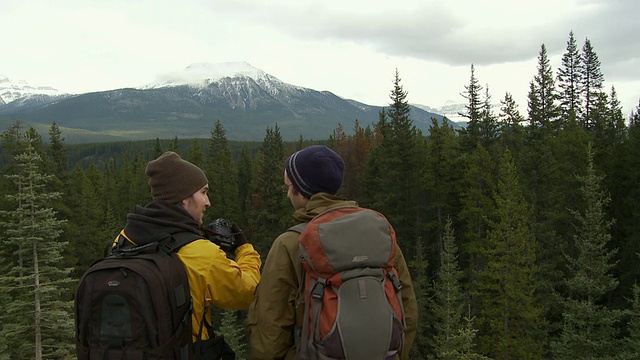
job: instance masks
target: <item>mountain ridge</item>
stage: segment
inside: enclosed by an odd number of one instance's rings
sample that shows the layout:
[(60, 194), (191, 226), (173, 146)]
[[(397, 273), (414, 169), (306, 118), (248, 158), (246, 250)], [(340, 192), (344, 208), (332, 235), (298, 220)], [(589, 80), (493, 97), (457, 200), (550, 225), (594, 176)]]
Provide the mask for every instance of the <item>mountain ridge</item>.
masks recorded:
[[(236, 63), (206, 64), (193, 64), (181, 72), (170, 74), (159, 82), (149, 84), (139, 88), (127, 88), (72, 95), (33, 95), (0, 105), (0, 115), (48, 127), (54, 122), (63, 130), (66, 138), (73, 142), (152, 139), (157, 138), (178, 138), (208, 137), (218, 119), (224, 127), (230, 140), (259, 141), (263, 139), (267, 127), (278, 127), (284, 141), (302, 138), (312, 140), (327, 139), (340, 124), (345, 129), (352, 129), (356, 120), (364, 127), (375, 124), (383, 107), (369, 105), (353, 100), (341, 98), (329, 91), (319, 91), (285, 83), (245, 62)], [(410, 116), (417, 128), (426, 134), (433, 118), (442, 123), (443, 116), (412, 105)], [(451, 121), (452, 127), (460, 127)]]

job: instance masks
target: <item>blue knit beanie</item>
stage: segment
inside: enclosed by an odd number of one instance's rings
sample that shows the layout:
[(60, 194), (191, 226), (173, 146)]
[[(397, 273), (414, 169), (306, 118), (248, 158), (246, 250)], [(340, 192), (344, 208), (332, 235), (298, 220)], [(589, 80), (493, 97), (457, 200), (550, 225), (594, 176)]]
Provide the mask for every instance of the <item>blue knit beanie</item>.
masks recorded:
[(343, 159), (336, 153), (332, 150), (325, 146), (319, 145), (314, 145), (298, 151), (288, 158), (285, 165), (287, 174), (295, 189), (307, 198), (311, 198), (312, 195), (320, 192), (324, 192), (335, 195), (341, 187), (343, 179), (344, 165)]

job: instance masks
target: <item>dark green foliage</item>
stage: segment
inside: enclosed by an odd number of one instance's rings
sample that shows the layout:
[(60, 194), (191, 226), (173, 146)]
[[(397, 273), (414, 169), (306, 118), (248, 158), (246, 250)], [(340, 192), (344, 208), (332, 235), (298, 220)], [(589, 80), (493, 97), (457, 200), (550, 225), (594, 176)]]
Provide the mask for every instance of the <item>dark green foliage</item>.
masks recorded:
[(479, 359), (484, 358), (473, 351), (476, 332), (473, 328), (472, 321), (464, 316), (468, 302), (462, 287), (464, 274), (458, 265), (458, 251), (451, 219), (447, 219), (444, 229), (444, 236), (443, 247), (440, 253), (440, 265), (438, 275), (434, 285), (434, 299), (431, 310), (420, 308), (421, 311), (431, 311), (434, 315), (434, 348), (437, 359)]
[(500, 148), (505, 148), (510, 150), (516, 160), (518, 159), (524, 151), (524, 139), (525, 131), (524, 126), (525, 118), (521, 115), (515, 102), (511, 94), (507, 92), (501, 102), (501, 108), (498, 117), (498, 131), (500, 135), (499, 140), (501, 144)]
[(200, 144), (200, 140), (196, 138), (197, 139), (193, 139), (186, 157), (186, 160), (192, 163), (201, 168), (205, 168), (205, 154)]
[(631, 299), (630, 298), (631, 307), (629, 314), (630, 318), (628, 327), (629, 335), (625, 340), (624, 355), (620, 358), (627, 359), (635, 359), (640, 353), (640, 287), (634, 284)]
[(238, 191), (237, 172), (232, 157), (231, 150), (228, 144), (225, 131), (221, 123), (217, 121), (212, 132), (209, 147), (207, 166), (204, 168), (209, 182), (209, 196), (211, 205), (205, 217), (205, 224), (217, 218), (224, 218), (243, 226), (240, 200)]
[(640, 170), (640, 115), (640, 105), (632, 115), (628, 129), (628, 136), (618, 149), (613, 160), (609, 160), (612, 172), (603, 181), (611, 193), (612, 205), (607, 209), (614, 214), (616, 221), (612, 227), (612, 239), (619, 247), (618, 257), (619, 261), (618, 274), (620, 285), (616, 291), (618, 295), (614, 298), (620, 303), (623, 297), (631, 298), (631, 290), (640, 278), (640, 268), (638, 264), (638, 253), (640, 253), (640, 214), (638, 210), (638, 199), (640, 199)]
[(466, 128), (460, 130), (461, 135), (466, 152), (467, 151), (473, 148), (481, 136), (480, 131), (480, 124), (483, 104), (481, 98), (481, 92), (483, 88), (479, 85), (479, 81), (475, 76), (475, 69), (473, 63), (471, 66), (471, 73), (469, 85), (465, 86), (465, 90), (462, 95), (469, 102), (465, 107), (466, 111), (458, 114), (468, 119)]
[(485, 148), (491, 148), (498, 135), (498, 123), (496, 115), (494, 114), (491, 102), (491, 97), (488, 85), (485, 88), (484, 98), (480, 117), (481, 115), (479, 126), (479, 139)]
[(509, 151), (505, 151), (499, 162), (498, 182), (495, 195), (496, 209), (486, 239), (480, 250), (482, 265), (478, 272), (477, 296), (480, 304), (478, 319), (480, 347), (485, 354), (493, 358), (509, 359), (542, 358), (542, 346), (544, 341), (542, 311), (538, 304), (538, 297), (536, 293), (539, 273), (536, 263), (537, 243), (530, 229), (531, 223), (530, 206), (523, 197), (519, 183), (514, 162)]
[(582, 126), (591, 131), (595, 124), (592, 113), (597, 109), (604, 81), (604, 76), (601, 71), (601, 65), (597, 55), (589, 39), (586, 39), (582, 49), (582, 56), (583, 66), (581, 70), (581, 84), (582, 96), (584, 100), (583, 117), (578, 119)]
[[(463, 157), (463, 172), (462, 186), (460, 194), (461, 208), (458, 214), (460, 225), (462, 255), (460, 264), (467, 274), (467, 285), (472, 294), (475, 289), (477, 272), (483, 267), (480, 255), (482, 244), (488, 230), (488, 221), (493, 215), (494, 206), (493, 195), (495, 187), (494, 163), (487, 151), (478, 143), (475, 151)], [(471, 315), (475, 316), (477, 311), (475, 297), (471, 298)]]
[(65, 295), (68, 284), (74, 280), (68, 276), (72, 268), (64, 266), (62, 253), (66, 243), (60, 239), (64, 220), (57, 220), (55, 211), (50, 207), (52, 201), (60, 197), (61, 193), (48, 191), (46, 185), (52, 179), (52, 175), (46, 174), (42, 168), (43, 161), (35, 146), (40, 144), (40, 137), (30, 129), (23, 133), (18, 131), (13, 135), (18, 135), (15, 149), (22, 149), (15, 157), (14, 171), (5, 175), (14, 185), (13, 190), (4, 195), (13, 206), (10, 210), (0, 212), (4, 233), (1, 239), (3, 248), (10, 249), (9, 257), (3, 259), (3, 271), (0, 277), (0, 287), (4, 300), (0, 305), (0, 319), (3, 326), (0, 330), (0, 335), (5, 341), (3, 354), (11, 358), (62, 359), (70, 355), (72, 350), (73, 323), (72, 316), (72, 302)]
[(573, 31), (571, 31), (567, 43), (567, 47), (562, 59), (562, 66), (558, 70), (557, 80), (560, 109), (563, 119), (567, 120), (581, 118), (583, 117), (582, 99), (581, 95), (582, 91), (582, 82), (583, 66), (582, 57), (578, 49), (574, 36)]
[(569, 295), (564, 299), (563, 321), (562, 330), (558, 339), (553, 342), (553, 351), (555, 358), (564, 359), (586, 358), (591, 359), (607, 359), (617, 352), (621, 344), (618, 335), (619, 331), (617, 327), (622, 318), (623, 312), (607, 307), (606, 296), (617, 287), (618, 281), (612, 276), (612, 270), (616, 264), (612, 261), (617, 251), (608, 248), (611, 238), (609, 231), (613, 220), (607, 218), (605, 209), (610, 199), (601, 188), (602, 177), (596, 173), (593, 163), (593, 154), (590, 146), (588, 153), (588, 163), (586, 174), (578, 177), (582, 183), (581, 191), (586, 203), (582, 211), (572, 210), (576, 220), (576, 234), (574, 238), (574, 250), (567, 255), (569, 266), (569, 273), (566, 283)]
[(244, 217), (247, 211), (247, 206), (249, 198), (250, 185), (252, 181), (252, 161), (246, 146), (244, 146), (241, 151), (240, 158), (238, 162), (237, 168), (238, 172), (238, 185), (239, 199), (244, 221), (243, 220), (243, 224), (246, 220)]
[(431, 305), (430, 282), (428, 272), (428, 262), (426, 258), (424, 243), (419, 238), (416, 244), (414, 258), (408, 263), (412, 276), (412, 280), (418, 306), (419, 318), (416, 337), (410, 355), (410, 359), (419, 359), (424, 358), (433, 353), (433, 338), (432, 334), (434, 330), (433, 311), (430, 311)]
[(225, 339), (232, 349), (235, 351), (236, 359), (241, 360), (247, 359), (247, 355), (248, 351), (246, 335), (246, 326), (245, 322), (240, 320), (241, 316), (239, 311), (223, 310), (221, 316), (221, 320), (219, 329), (220, 333), (224, 335)]
[[(407, 92), (403, 89), (398, 71), (395, 72), (394, 87), (390, 95), (391, 103), (386, 115), (381, 115), (378, 127), (382, 135), (382, 143), (370, 154), (371, 165), (365, 172), (365, 183), (363, 191), (365, 197), (371, 200), (370, 206), (386, 215), (393, 225), (401, 248), (406, 249), (413, 248), (423, 226), (424, 212), (424, 194), (420, 185), (421, 169), (423, 164), (424, 144), (421, 133), (417, 130), (409, 116), (409, 106), (407, 100)], [(385, 171), (378, 172), (378, 166)]]
[(538, 71), (530, 85), (529, 97), (529, 115), (531, 127), (540, 131), (547, 133), (560, 127), (558, 123), (559, 110), (556, 103), (557, 97), (552, 69), (547, 55), (546, 46), (542, 44), (538, 59)]
[(250, 185), (249, 200), (250, 205), (246, 214), (249, 225), (248, 230), (251, 235), (250, 239), (260, 254), (264, 261), (273, 240), (281, 233), (293, 224), (293, 209), (281, 188), (284, 183), (284, 167), (285, 153), (278, 126), (274, 129), (267, 128), (264, 142), (254, 162), (252, 181)]
[(443, 248), (443, 240), (445, 226), (451, 215), (459, 212), (460, 202), (459, 196), (462, 173), (459, 139), (457, 138), (454, 130), (446, 124), (441, 127), (434, 118), (426, 146), (426, 158), (421, 181), (426, 192), (426, 214), (430, 214), (425, 222), (425, 229), (428, 234), (434, 234), (434, 249), (438, 250), (427, 254), (429, 261), (436, 264), (438, 257)]

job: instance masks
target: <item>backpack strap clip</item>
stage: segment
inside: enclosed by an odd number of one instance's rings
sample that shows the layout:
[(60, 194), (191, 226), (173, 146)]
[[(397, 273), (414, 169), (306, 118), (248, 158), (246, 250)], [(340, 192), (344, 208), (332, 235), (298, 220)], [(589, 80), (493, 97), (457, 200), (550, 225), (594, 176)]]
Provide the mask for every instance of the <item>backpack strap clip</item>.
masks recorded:
[(171, 235), (169, 241), (165, 242), (162, 246), (161, 248), (164, 253), (166, 254), (170, 254), (175, 248), (175, 240)]
[(323, 296), (324, 292), (324, 290), (327, 284), (327, 280), (323, 278), (318, 278), (317, 281), (312, 290), (311, 296), (315, 299), (317, 300), (321, 300)]
[(403, 286), (397, 277), (394, 273), (389, 272), (387, 275), (390, 279), (397, 293), (398, 292), (402, 289)]

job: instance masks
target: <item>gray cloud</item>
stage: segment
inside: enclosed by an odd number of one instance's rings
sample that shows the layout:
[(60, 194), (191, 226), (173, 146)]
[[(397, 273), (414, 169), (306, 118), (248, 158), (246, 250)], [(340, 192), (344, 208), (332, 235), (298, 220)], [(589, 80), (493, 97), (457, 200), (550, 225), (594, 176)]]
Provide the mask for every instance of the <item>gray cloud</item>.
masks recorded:
[(640, 69), (637, 65), (640, 57), (640, 22), (636, 19), (640, 10), (640, 2), (633, 0), (584, 0), (575, 4), (575, 10), (570, 11), (566, 17), (553, 17), (554, 8), (549, 7), (547, 15), (531, 14), (531, 18), (505, 28), (499, 19), (512, 20), (509, 7), (518, 4), (505, 5), (485, 21), (480, 14), (470, 19), (462, 18), (457, 10), (436, 2), (410, 7), (396, 7), (380, 10), (363, 8), (360, 13), (337, 7), (325, 7), (321, 2), (305, 7), (267, 3), (260, 5), (239, 2), (227, 3), (227, 11), (235, 12), (234, 16), (243, 16), (279, 29), (290, 36), (304, 40), (335, 40), (360, 44), (389, 56), (409, 57), (455, 65), (488, 65), (522, 61), (537, 57), (540, 47), (544, 43), (550, 56), (564, 54), (570, 30), (574, 32), (578, 44), (581, 48), (585, 38), (589, 38), (611, 78), (628, 77), (640, 77)]

